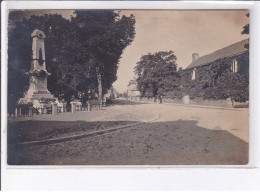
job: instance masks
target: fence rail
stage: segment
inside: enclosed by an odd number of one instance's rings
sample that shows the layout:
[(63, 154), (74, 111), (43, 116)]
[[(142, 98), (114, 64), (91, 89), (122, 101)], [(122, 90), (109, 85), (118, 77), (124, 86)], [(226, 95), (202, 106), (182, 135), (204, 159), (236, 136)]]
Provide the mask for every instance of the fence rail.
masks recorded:
[(15, 118), (28, 117), (32, 117), (36, 115), (46, 115), (50, 114), (53, 115), (60, 114), (64, 113), (69, 112), (73, 113), (81, 111), (86, 111), (101, 110), (104, 105), (105, 107), (105, 103), (101, 101), (89, 101), (85, 103), (87, 104), (86, 105), (82, 105), (82, 103), (75, 102), (71, 102), (70, 105), (60, 106), (57, 105), (57, 103), (52, 103), (51, 106), (45, 106), (37, 108), (30, 106), (21, 105), (16, 107), (15, 112), (14, 114), (10, 115), (8, 115), (8, 118)]

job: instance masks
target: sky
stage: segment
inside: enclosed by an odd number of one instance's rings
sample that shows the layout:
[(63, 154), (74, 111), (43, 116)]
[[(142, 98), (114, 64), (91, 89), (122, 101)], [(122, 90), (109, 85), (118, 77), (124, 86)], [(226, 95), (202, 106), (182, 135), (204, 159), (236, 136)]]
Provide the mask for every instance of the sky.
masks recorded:
[[(135, 28), (136, 34), (132, 43), (124, 51), (121, 57), (117, 74), (118, 79), (113, 85), (116, 90), (121, 93), (127, 90), (127, 85), (130, 80), (135, 78), (134, 72), (134, 68), (142, 55), (149, 53), (154, 53), (160, 51), (167, 51), (171, 50), (176, 54), (178, 67), (186, 68), (191, 62), (192, 54), (196, 52), (201, 56), (211, 53), (217, 50), (250, 37), (247, 35), (241, 35), (242, 27), (248, 23), (249, 23), (249, 18), (245, 15), (249, 12), (246, 10), (224, 10), (226, 11), (212, 10), (208, 11), (202, 10), (191, 11), (183, 10), (122, 10), (120, 14), (128, 16), (132, 13), (135, 17), (136, 21)], [(70, 19), (71, 15), (73, 14), (73, 10), (36, 10), (25, 13), (21, 13), (22, 17), (28, 17), (31, 15), (41, 15), (47, 13), (55, 13), (62, 14), (64, 18)], [(17, 18), (22, 18), (18, 14)]]
[(136, 21), (136, 35), (134, 40), (131, 45), (126, 48), (119, 63), (118, 76), (117, 80), (113, 85), (118, 92), (122, 92), (126, 91), (129, 80), (134, 79), (135, 76), (133, 70), (137, 63), (143, 55), (160, 51), (167, 51), (172, 50), (177, 57), (177, 61), (178, 67), (186, 68), (191, 62), (193, 53), (197, 52), (201, 56), (211, 53), (217, 50), (247, 38), (247, 35), (241, 35), (242, 27), (250, 22), (247, 16), (248, 10), (226, 11), (165, 11), (161, 10), (157, 11), (153, 10), (143, 11), (136, 11), (130, 10), (128, 11), (122, 11), (122, 14), (128, 15), (131, 13), (135, 15)]

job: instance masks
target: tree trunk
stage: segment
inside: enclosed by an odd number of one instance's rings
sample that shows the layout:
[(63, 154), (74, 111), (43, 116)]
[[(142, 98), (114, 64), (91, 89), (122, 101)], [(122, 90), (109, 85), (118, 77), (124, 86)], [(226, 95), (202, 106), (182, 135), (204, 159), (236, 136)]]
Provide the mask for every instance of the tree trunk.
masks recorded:
[(97, 78), (98, 84), (98, 100), (101, 101), (102, 101), (102, 83), (100, 71), (98, 67), (96, 67)]

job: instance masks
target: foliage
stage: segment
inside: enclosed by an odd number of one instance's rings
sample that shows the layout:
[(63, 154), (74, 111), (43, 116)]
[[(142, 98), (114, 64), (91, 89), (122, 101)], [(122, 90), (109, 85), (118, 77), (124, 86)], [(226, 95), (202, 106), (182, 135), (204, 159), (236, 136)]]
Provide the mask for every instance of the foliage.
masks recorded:
[[(249, 34), (249, 24), (246, 24), (243, 28), (243, 29), (241, 33), (242, 34)], [(249, 49), (249, 44), (247, 44), (246, 43), (245, 48)], [(249, 13), (245, 16), (249, 17)]]
[[(72, 23), (76, 28), (77, 34), (80, 40), (82, 52), (81, 56), (83, 61), (88, 62), (90, 71), (91, 73), (89, 74), (91, 81), (96, 80), (97, 73), (101, 75), (102, 85), (102, 93), (105, 94), (112, 84), (117, 78), (116, 75), (118, 67), (118, 63), (121, 55), (124, 49), (133, 41), (135, 34), (135, 20), (133, 14), (128, 17), (124, 16), (124, 14), (121, 18), (119, 12), (115, 12), (110, 10), (105, 10), (100, 11), (96, 10), (91, 10), (87, 11), (75, 11), (76, 17), (72, 18)], [(94, 81), (94, 85), (93, 89), (96, 88), (97, 81)], [(81, 90), (83, 88), (86, 86), (81, 86)]]
[(223, 99), (231, 98), (231, 100), (239, 102), (246, 102), (249, 98), (249, 67), (248, 52), (236, 57), (238, 63), (238, 67), (239, 71), (236, 73), (231, 72), (231, 65), (233, 58), (226, 58), (218, 60), (208, 65), (201, 66), (196, 69), (196, 79), (194, 80), (191, 79), (192, 71), (190, 68), (182, 73), (182, 86), (183, 84), (182, 92), (189, 95), (191, 99), (197, 98), (210, 99), (222, 100)]
[(215, 92), (217, 97), (219, 97), (217, 95), (221, 94), (221, 98), (223, 96), (226, 98), (231, 98), (231, 100), (238, 102), (245, 102), (248, 100), (249, 92), (249, 87), (248, 80), (243, 76), (237, 73), (228, 72), (220, 76), (217, 82), (215, 91), (219, 91), (217, 92)]
[[(64, 83), (67, 76), (63, 72), (63, 77), (61, 76), (63, 71), (70, 71), (66, 67), (68, 64), (66, 55), (62, 55), (64, 43), (66, 43), (69, 39), (65, 39), (66, 33), (64, 32), (69, 31), (69, 21), (66, 20), (59, 15), (55, 14), (56, 15), (33, 16), (28, 19), (24, 19), (15, 23), (15, 28), (10, 28), (8, 35), (8, 95), (8, 101), (9, 105), (15, 105), (18, 99), (23, 96), (25, 91), (27, 91), (29, 83), (29, 78), (24, 74), (29, 71), (31, 62), (32, 47), (31, 34), (34, 29), (39, 29), (43, 31), (46, 35), (45, 44), (46, 56), (47, 70), (51, 72), (52, 74), (48, 81), (48, 86), (49, 90), (57, 96), (57, 89), (62, 89), (61, 83)], [(12, 17), (15, 16), (15, 12), (10, 12), (10, 21), (12, 21)]]
[(97, 75), (96, 71), (98, 66), (102, 79), (103, 94), (107, 91), (115, 80), (120, 57), (123, 51), (133, 40), (135, 33), (135, 20), (133, 15), (127, 17), (111, 10), (96, 11), (76, 11), (75, 16), (68, 20), (57, 14), (48, 14), (41, 16), (32, 16), (28, 19), (24, 19), (21, 21), (14, 22), (12, 18), (15, 18), (16, 12), (10, 12), (9, 24), (8, 45), (8, 102), (10, 106), (15, 105), (19, 98), (21, 98), (28, 89), (29, 79), (25, 74), (30, 68), (32, 47), (31, 34), (35, 28), (41, 30), (46, 34), (45, 43), (45, 47), (47, 71), (52, 74), (48, 79), (48, 88), (50, 92), (60, 99), (63, 99), (69, 102), (73, 96), (84, 101), (95, 96), (98, 91)]
[(135, 68), (135, 73), (137, 77), (138, 88), (141, 92), (142, 96), (152, 97), (156, 97), (158, 95), (166, 95), (167, 93), (172, 91), (179, 87), (180, 83), (180, 77), (177, 71), (177, 65), (176, 61), (177, 59), (173, 52), (174, 51), (161, 51), (153, 54), (149, 53), (146, 55), (142, 56), (140, 60)]
[[(242, 32), (240, 33), (243, 34), (249, 34), (249, 24), (246, 24), (243, 28)], [(249, 13), (245, 16), (249, 17)]]

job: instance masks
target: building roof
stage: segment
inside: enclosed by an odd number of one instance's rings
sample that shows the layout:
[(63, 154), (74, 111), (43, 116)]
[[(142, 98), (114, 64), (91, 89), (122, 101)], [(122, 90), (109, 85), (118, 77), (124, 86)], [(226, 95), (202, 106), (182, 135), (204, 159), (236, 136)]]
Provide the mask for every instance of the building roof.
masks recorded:
[(139, 91), (137, 87), (137, 83), (138, 84), (136, 80), (130, 80), (128, 86), (129, 87), (130, 85), (134, 85), (129, 88), (127, 89), (130, 91)]
[(245, 48), (245, 45), (249, 43), (249, 39), (246, 39), (241, 41), (226, 47), (225, 47), (210, 54), (200, 57), (189, 65), (186, 69), (194, 68), (197, 67), (205, 65), (222, 58), (233, 56), (244, 52), (248, 50), (249, 49)]

